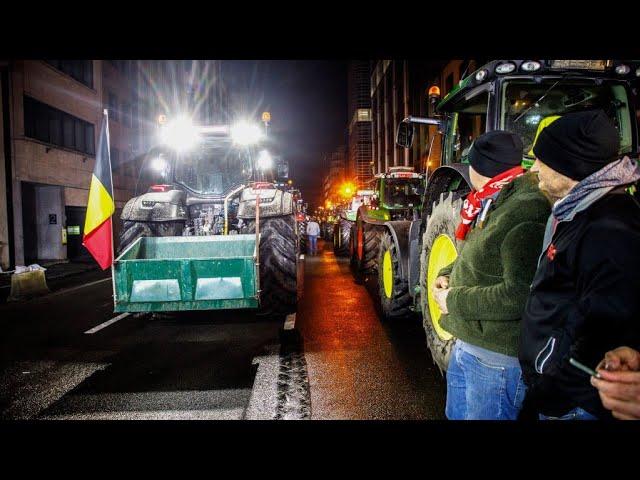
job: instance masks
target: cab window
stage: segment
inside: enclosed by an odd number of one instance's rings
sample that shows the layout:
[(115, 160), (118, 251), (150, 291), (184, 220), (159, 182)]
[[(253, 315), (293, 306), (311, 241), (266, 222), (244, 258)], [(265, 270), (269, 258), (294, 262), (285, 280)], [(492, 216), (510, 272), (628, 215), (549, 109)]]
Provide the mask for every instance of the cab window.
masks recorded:
[(450, 116), (445, 141), (445, 164), (458, 163), (468, 163), (468, 157), (469, 149), (474, 139), (486, 131), (486, 126), (487, 110), (489, 98), (489, 92), (486, 90), (455, 105), (454, 111)]

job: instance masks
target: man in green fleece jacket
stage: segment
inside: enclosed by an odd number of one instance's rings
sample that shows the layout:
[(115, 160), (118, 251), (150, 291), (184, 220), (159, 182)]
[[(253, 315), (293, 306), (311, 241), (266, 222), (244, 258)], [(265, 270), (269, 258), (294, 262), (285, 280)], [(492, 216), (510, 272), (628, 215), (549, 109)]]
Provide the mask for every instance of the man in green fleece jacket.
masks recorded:
[(441, 271), (433, 287), (434, 296), (442, 311), (441, 326), (458, 339), (451, 354), (447, 375), (446, 415), (450, 419), (516, 419), (524, 399), (525, 387), (517, 355), (521, 316), (526, 302), (544, 234), (545, 224), (550, 212), (549, 203), (538, 188), (536, 175), (521, 168), (523, 144), (517, 135), (503, 131), (493, 131), (477, 137), (470, 150), (470, 179), (474, 189), (466, 199), (461, 214), (461, 223), (456, 232), (456, 237), (465, 242), (460, 254), (454, 263)]

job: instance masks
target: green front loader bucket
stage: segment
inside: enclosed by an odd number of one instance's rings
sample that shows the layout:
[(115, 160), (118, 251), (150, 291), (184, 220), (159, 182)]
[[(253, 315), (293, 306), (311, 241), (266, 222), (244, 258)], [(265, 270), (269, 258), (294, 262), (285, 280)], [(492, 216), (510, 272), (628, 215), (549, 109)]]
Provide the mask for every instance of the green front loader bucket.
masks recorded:
[(255, 259), (256, 249), (256, 235), (241, 235), (176, 237), (141, 237), (116, 259), (114, 267), (115, 312), (145, 312), (252, 308), (258, 308), (257, 283), (258, 273)]

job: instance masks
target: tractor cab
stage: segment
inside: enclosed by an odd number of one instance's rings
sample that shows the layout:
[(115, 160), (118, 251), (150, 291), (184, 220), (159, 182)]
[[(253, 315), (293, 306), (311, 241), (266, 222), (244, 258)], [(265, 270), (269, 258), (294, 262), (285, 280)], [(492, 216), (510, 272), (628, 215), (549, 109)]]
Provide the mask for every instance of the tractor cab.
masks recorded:
[(497, 129), (509, 131), (519, 135), (523, 142), (523, 166), (530, 167), (535, 159), (532, 148), (540, 129), (554, 119), (571, 112), (600, 109), (606, 113), (620, 133), (620, 155), (638, 156), (638, 135), (635, 115), (636, 101), (636, 89), (640, 76), (640, 62), (608, 60), (496, 60), (486, 64), (465, 78), (445, 96), (436, 108), (436, 118), (426, 119), (411, 117), (404, 120), (398, 132), (398, 145), (406, 146), (413, 141), (413, 123), (437, 124), (443, 136), (441, 166), (451, 166), (468, 164), (469, 149), (474, 139), (484, 132)]
[(391, 167), (388, 172), (375, 175), (373, 182), (373, 194), (369, 202), (368, 215), (377, 220), (387, 221), (388, 220), (411, 219), (420, 206), (423, 189), (423, 175), (418, 173), (411, 167)]

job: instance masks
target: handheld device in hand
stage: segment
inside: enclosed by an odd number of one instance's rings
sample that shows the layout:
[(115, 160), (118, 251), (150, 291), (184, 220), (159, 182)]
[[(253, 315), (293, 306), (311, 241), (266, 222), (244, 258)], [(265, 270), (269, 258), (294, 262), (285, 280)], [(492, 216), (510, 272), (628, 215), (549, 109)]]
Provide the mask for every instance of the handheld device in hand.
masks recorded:
[(600, 375), (594, 370), (590, 368), (579, 362), (573, 358), (569, 359), (570, 364), (588, 374), (597, 378), (600, 378)]

